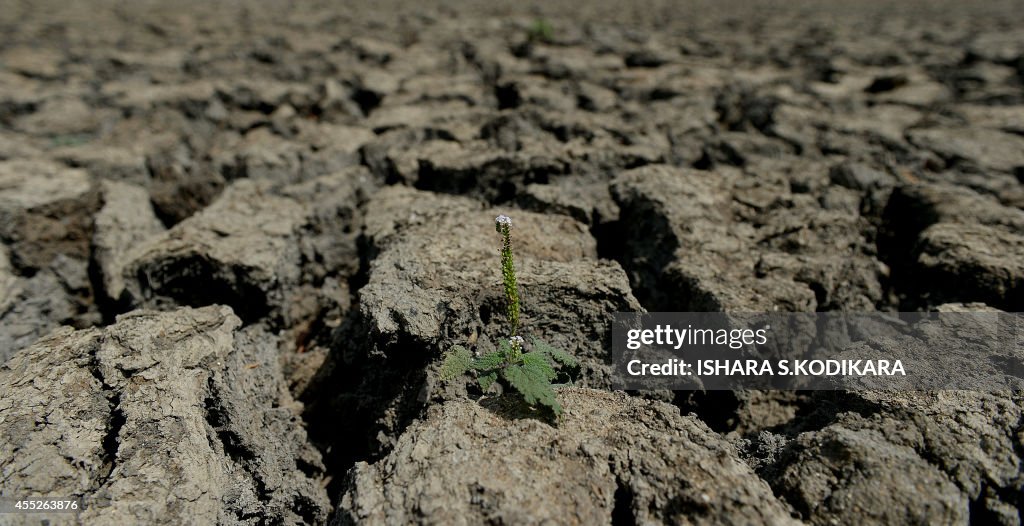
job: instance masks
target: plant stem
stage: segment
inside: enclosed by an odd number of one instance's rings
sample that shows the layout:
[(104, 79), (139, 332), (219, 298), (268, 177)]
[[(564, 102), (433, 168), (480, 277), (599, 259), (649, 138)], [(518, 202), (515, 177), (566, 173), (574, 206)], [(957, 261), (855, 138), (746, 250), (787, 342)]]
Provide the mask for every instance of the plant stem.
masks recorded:
[(502, 274), (505, 294), (507, 302), (506, 311), (508, 321), (510, 328), (510, 336), (516, 336), (518, 331), (520, 307), (516, 276), (511, 245), (510, 232), (510, 222), (496, 222), (496, 228), (503, 238), (503, 244), (501, 252)]

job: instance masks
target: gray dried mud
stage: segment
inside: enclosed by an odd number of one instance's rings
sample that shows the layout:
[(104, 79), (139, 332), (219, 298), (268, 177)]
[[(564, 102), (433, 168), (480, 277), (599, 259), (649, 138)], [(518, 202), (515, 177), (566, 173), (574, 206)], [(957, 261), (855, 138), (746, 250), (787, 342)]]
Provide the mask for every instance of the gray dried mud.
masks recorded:
[[(0, 356), (0, 496), (85, 496), (81, 523), (228, 524), (534, 524), (1021, 524), (1024, 520), (1024, 401), (1019, 393), (935, 392), (610, 392), (610, 314), (620, 311), (763, 311), (1024, 310), (1024, 12), (1013, 2), (683, 2), (497, 6), (475, 1), (406, 5), (390, 0), (339, 6), (321, 2), (164, 3), (9, 2), (0, 11)], [(558, 391), (566, 415), (557, 423), (499, 396), (438, 377), (442, 353), (457, 343), (485, 353), (505, 338), (495, 218), (511, 215), (526, 337), (539, 337), (581, 361), (578, 385)]]

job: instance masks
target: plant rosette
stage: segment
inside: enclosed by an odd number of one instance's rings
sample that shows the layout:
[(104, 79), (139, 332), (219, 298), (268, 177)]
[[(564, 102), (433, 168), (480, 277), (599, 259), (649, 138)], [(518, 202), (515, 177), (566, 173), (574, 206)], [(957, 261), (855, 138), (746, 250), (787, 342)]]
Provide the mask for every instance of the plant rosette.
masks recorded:
[(444, 354), (440, 371), (440, 379), (445, 382), (452, 382), (471, 372), (475, 375), (482, 391), (487, 394), (497, 383), (518, 393), (529, 406), (547, 408), (556, 418), (562, 414), (562, 408), (555, 394), (554, 387), (568, 384), (579, 370), (579, 365), (576, 359), (566, 352), (556, 349), (536, 338), (532, 338), (528, 349), (524, 338), (518, 335), (520, 306), (511, 239), (512, 219), (500, 214), (495, 220), (496, 231), (502, 235), (501, 268), (506, 307), (506, 315), (510, 337), (500, 341), (498, 350), (474, 358), (472, 352), (464, 346), (456, 345)]

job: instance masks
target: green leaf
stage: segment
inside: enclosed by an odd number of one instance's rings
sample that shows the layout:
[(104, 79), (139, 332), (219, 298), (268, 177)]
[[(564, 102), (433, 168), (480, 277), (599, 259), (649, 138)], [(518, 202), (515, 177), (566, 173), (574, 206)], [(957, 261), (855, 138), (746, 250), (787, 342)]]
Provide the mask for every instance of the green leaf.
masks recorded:
[(535, 369), (537, 373), (543, 375), (549, 383), (554, 380), (557, 374), (545, 355), (537, 353), (527, 353), (522, 355), (523, 361), (522, 367), (526, 368)]
[(472, 361), (470, 367), (475, 370), (481, 372), (485, 372), (492, 371), (501, 367), (506, 363), (506, 352), (499, 350), (484, 355)]
[(490, 372), (479, 377), (478, 382), (482, 391), (486, 394), (497, 380), (498, 376), (496, 372)]
[(462, 346), (456, 345), (444, 354), (443, 360), (439, 374), (441, 381), (448, 382), (466, 373), (470, 368), (472, 364), (472, 356), (469, 350)]
[(534, 405), (540, 405), (550, 408), (556, 416), (561, 415), (562, 409), (550, 384), (550, 380), (545, 370), (536, 366), (534, 361), (532, 365), (527, 363), (512, 365), (503, 369), (502, 374), (504, 378), (512, 388), (516, 389), (524, 398), (527, 404)]
[(537, 338), (533, 338), (532, 341), (534, 352), (546, 355), (556, 362), (564, 366), (575, 368), (579, 367), (579, 362), (570, 354), (555, 348)]

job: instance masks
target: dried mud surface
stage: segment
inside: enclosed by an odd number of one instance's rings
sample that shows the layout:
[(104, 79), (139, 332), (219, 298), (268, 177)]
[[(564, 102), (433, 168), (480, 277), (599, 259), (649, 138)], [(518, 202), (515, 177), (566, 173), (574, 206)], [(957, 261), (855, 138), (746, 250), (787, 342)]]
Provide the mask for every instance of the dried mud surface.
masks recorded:
[[(1024, 310), (1024, 12), (1014, 2), (661, 2), (499, 6), (467, 0), (432, 4), (292, 2), (4, 2), (0, 14), (0, 377), (0, 496), (83, 496), (92, 504), (78, 519), (86, 523), (352, 524), (561, 523), (594, 524), (1021, 524), (1024, 507), (1024, 399), (1020, 393), (930, 392), (610, 393), (610, 314), (619, 311), (725, 311)], [(504, 336), (494, 216), (512, 215), (525, 332), (572, 353), (583, 364), (580, 383), (559, 393), (567, 414), (557, 426), (508, 402), (437, 378), (441, 352), (457, 342), (487, 352)]]

